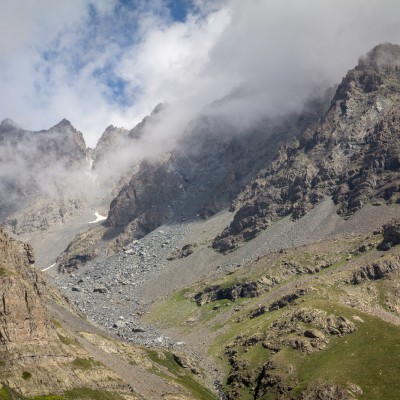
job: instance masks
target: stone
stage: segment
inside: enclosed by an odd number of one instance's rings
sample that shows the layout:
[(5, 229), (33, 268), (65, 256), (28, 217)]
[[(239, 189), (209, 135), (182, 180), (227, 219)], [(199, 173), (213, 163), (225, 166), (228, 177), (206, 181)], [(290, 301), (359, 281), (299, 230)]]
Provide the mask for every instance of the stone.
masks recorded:
[(93, 290), (93, 292), (98, 293), (103, 293), (101, 294), (107, 293), (107, 288), (103, 286), (99, 286), (101, 287), (95, 287)]
[(383, 226), (383, 240), (378, 246), (378, 250), (386, 251), (390, 249), (390, 248), (399, 244), (400, 244), (400, 219), (393, 219), (393, 220)]
[(400, 268), (400, 257), (396, 256), (389, 256), (382, 259), (378, 259), (378, 260), (368, 265), (362, 267), (353, 272), (352, 279), (351, 277), (350, 283), (357, 285), (367, 280), (377, 280), (382, 279), (391, 273)]

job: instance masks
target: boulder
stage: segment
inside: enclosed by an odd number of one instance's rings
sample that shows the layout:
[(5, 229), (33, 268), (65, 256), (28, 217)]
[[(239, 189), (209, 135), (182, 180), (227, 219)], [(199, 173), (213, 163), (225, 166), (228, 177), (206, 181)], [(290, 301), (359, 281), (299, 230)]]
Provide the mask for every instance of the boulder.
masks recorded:
[(392, 247), (397, 245), (400, 244), (400, 219), (393, 219), (393, 220), (383, 226), (383, 241), (378, 245), (378, 249), (383, 251), (387, 251), (388, 250)]

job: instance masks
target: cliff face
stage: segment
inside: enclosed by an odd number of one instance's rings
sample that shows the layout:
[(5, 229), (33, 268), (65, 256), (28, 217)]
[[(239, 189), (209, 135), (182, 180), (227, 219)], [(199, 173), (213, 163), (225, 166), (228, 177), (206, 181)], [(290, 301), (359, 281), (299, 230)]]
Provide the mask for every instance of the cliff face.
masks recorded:
[(213, 247), (221, 251), (226, 251), (235, 248), (241, 241), (251, 239), (277, 219), (290, 215), (294, 219), (301, 217), (327, 196), (332, 197), (340, 214), (344, 216), (352, 213), (371, 201), (384, 201), (391, 203), (399, 201), (400, 175), (399, 171), (400, 163), (400, 113), (399, 109), (400, 99), (400, 46), (387, 44), (377, 46), (365, 57), (361, 59), (356, 69), (350, 70), (339, 86), (333, 99), (330, 108), (316, 128), (307, 130), (299, 137), (282, 146), (278, 154), (265, 173), (260, 174), (239, 194), (231, 207), (237, 210), (233, 222), (214, 240)]
[(4, 231), (0, 230), (0, 294), (1, 298), (0, 309), (0, 340), (2, 351), (7, 350), (11, 350), (21, 345), (26, 345), (30, 343), (46, 343), (50, 338), (50, 321), (46, 315), (43, 302), (41, 298), (41, 294), (43, 286), (43, 282), (32, 267), (34, 261), (32, 248), (28, 245), (14, 240), (7, 236)]
[[(206, 218), (227, 207), (245, 184), (270, 161), (284, 139), (297, 134), (303, 125), (308, 124), (315, 120), (316, 112), (300, 116), (292, 115), (278, 121), (265, 120), (258, 127), (246, 132), (237, 132), (234, 128), (218, 118), (205, 116), (193, 121), (188, 127), (178, 147), (158, 161), (143, 161), (138, 170), (111, 203), (109, 214), (106, 223), (110, 231), (119, 236), (120, 244), (125, 244), (133, 239), (142, 237), (150, 232), (171, 218), (177, 220), (193, 219), (198, 217)], [(318, 112), (323, 105), (322, 101), (317, 107)]]
[(0, 356), (1, 362), (0, 389), (4, 390), (11, 395), (13, 399), (20, 399), (19, 395), (29, 396), (54, 394), (78, 387), (115, 391), (119, 393), (129, 393), (130, 389), (112, 372), (100, 364), (95, 362), (79, 343), (66, 331), (52, 321), (46, 306), (46, 299), (53, 293), (46, 285), (41, 276), (33, 266), (34, 261), (32, 248), (28, 245), (11, 238), (0, 228)]

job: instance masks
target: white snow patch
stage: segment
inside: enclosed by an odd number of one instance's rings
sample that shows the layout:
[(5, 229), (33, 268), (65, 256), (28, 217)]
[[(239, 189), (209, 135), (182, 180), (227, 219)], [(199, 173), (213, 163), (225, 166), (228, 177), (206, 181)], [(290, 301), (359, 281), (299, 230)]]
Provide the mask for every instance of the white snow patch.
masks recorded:
[(93, 224), (107, 219), (107, 216), (103, 216), (96, 211), (95, 212), (96, 220), (89, 222), (89, 224)]
[(41, 270), (43, 272), (48, 270), (52, 268), (57, 264), (55, 263), (46, 268)]

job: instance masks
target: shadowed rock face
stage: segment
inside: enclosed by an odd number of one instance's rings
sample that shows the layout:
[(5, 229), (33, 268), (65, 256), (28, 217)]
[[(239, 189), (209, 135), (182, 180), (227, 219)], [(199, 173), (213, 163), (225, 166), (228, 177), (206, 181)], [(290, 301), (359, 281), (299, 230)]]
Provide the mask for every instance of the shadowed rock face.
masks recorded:
[(358, 270), (354, 271), (352, 278), (350, 282), (353, 284), (359, 284), (367, 280), (377, 280), (382, 279), (389, 275), (400, 268), (400, 261), (398, 257), (393, 257), (389, 256), (378, 260), (369, 265), (364, 266)]
[(300, 218), (327, 196), (332, 197), (337, 206), (339, 213), (345, 216), (354, 212), (373, 199), (377, 199), (391, 203), (399, 202), (400, 178), (400, 107), (400, 70), (398, 66), (400, 59), (400, 46), (386, 44), (378, 46), (360, 60), (359, 65), (348, 73), (339, 86), (333, 99), (329, 110), (315, 129), (308, 129), (298, 138), (282, 146), (266, 172), (261, 174), (239, 194), (231, 207), (237, 210), (233, 222), (214, 240), (213, 247), (223, 252), (236, 248), (240, 242), (251, 239), (277, 219), (290, 215), (294, 219)]
[(379, 244), (378, 249), (381, 250), (388, 250), (392, 247), (397, 245), (400, 244), (400, 220), (398, 219), (393, 219), (392, 221), (387, 224), (386, 223), (383, 227), (383, 241)]
[(207, 218), (227, 207), (245, 184), (270, 162), (282, 142), (287, 138), (296, 135), (302, 127), (315, 121), (316, 116), (325, 103), (320, 101), (316, 103), (316, 113), (305, 113), (300, 117), (296, 115), (288, 116), (278, 121), (265, 121), (250, 132), (238, 132), (225, 122), (213, 117), (202, 117), (190, 124), (178, 147), (159, 162), (143, 161), (137, 171), (112, 202), (106, 224), (118, 236), (122, 246), (133, 239), (144, 236), (171, 218), (180, 219), (197, 217)]

